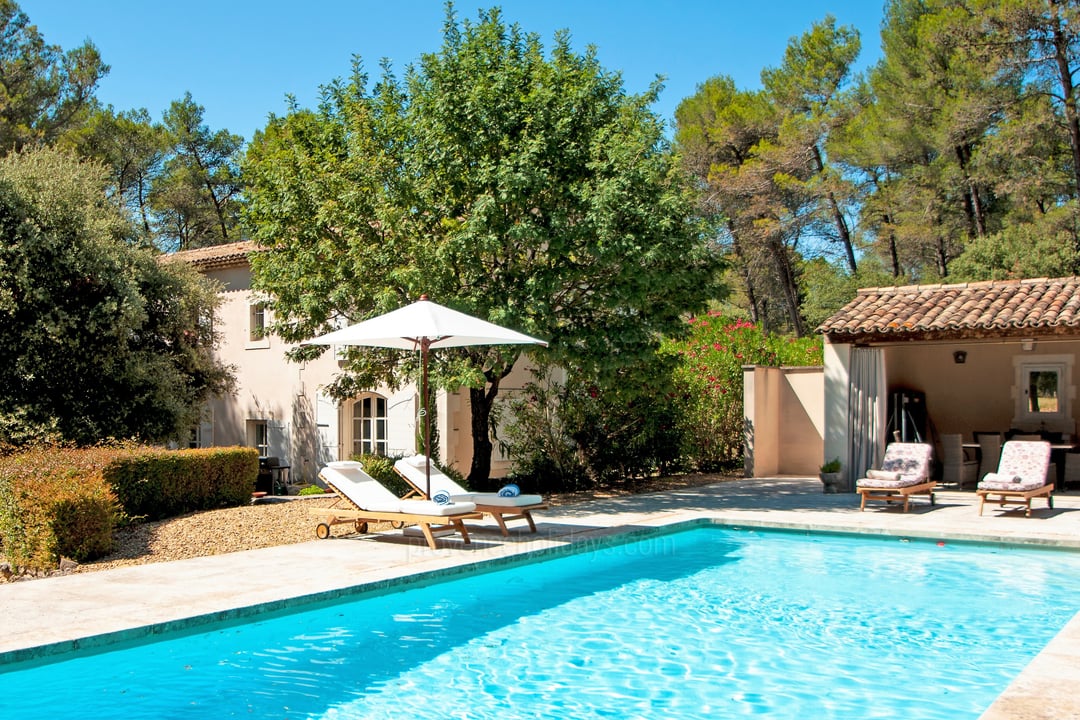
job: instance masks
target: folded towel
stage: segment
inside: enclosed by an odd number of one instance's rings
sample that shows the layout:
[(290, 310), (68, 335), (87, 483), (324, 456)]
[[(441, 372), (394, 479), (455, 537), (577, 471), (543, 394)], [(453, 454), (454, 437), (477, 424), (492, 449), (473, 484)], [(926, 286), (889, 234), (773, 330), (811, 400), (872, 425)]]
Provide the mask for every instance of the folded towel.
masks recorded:
[(498, 496), (503, 497), (517, 497), (520, 493), (520, 488), (515, 484), (508, 484), (500, 489), (498, 492)]
[(898, 472), (894, 472), (871, 469), (867, 471), (867, 477), (873, 479), (895, 481), (901, 480), (901, 474)]
[(431, 498), (434, 503), (441, 505), (446, 505), (451, 504), (452, 500), (449, 492), (445, 490), (439, 490), (434, 493)]

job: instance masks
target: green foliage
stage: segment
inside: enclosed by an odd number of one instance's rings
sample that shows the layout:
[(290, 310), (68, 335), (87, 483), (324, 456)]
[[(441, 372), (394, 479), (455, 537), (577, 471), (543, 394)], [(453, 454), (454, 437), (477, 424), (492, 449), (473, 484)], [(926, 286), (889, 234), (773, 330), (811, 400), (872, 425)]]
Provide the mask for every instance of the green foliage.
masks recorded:
[(514, 462), (514, 478), (523, 488), (540, 492), (586, 488), (598, 484), (611, 485), (660, 472), (669, 472), (678, 464), (680, 449), (678, 423), (670, 389), (671, 362), (665, 357), (655, 356), (652, 362), (625, 369), (611, 384), (602, 384), (598, 378), (585, 378), (580, 373), (559, 381), (551, 371), (537, 371), (532, 381), (507, 404), (510, 418), (500, 440)]
[(131, 517), (158, 519), (195, 511), (243, 505), (250, 502), (258, 474), (258, 452), (253, 448), (236, 447), (181, 450), (177, 451), (142, 449), (119, 456), (102, 471), (104, 477), (113, 489), (126, 514)]
[(804, 366), (821, 365), (823, 361), (822, 341), (818, 337), (798, 339), (779, 335), (766, 335), (753, 323), (715, 313), (689, 319), (691, 334), (688, 340), (666, 342), (665, 351), (679, 358), (680, 362), (674, 373), (674, 382), (679, 403), (679, 419), (683, 437), (685, 457), (701, 470), (711, 470), (741, 462), (745, 433), (742, 388), (742, 368), (746, 365), (782, 366)]
[(112, 530), (121, 510), (117, 499), (102, 472), (117, 457), (116, 449), (99, 448), (84, 450), (53, 448), (40, 448), (32, 451), (0, 459), (0, 538), (8, 561), (17, 569), (49, 570), (56, 567), (62, 556), (80, 562), (95, 559), (108, 553), (113, 547)]
[(988, 280), (1067, 276), (1080, 273), (1080, 226), (1077, 215), (1078, 202), (1071, 202), (1037, 218), (1032, 222), (1006, 228), (999, 233), (972, 241), (951, 267), (957, 280)]
[[(625, 93), (620, 76), (601, 67), (593, 51), (573, 53), (567, 33), (558, 33), (547, 57), (537, 37), (503, 21), (498, 10), (482, 11), (476, 23), (458, 22), (450, 8), (440, 51), (425, 55), (399, 82), (387, 67), (371, 92), (359, 65), (350, 81), (330, 84), (317, 110), (292, 109), (255, 137), (244, 164), (251, 195), (246, 220), (253, 239), (276, 250), (253, 259), (254, 286), (272, 297), (276, 333), (298, 341), (326, 331), (341, 317), (355, 322), (399, 307), (427, 292), (434, 301), (550, 341), (549, 361), (609, 378), (655, 352), (657, 335), (680, 330), (679, 313), (701, 308), (715, 294), (718, 264), (693, 216), (689, 186), (668, 149), (662, 120), (648, 109), (660, 86), (639, 97)], [(504, 346), (439, 351), (432, 366), (432, 380), (442, 388), (469, 387), (473, 415), (473, 482), (487, 479), (491, 454), (489, 414), (502, 380), (525, 349)], [(383, 382), (393, 387), (415, 376), (415, 355), (356, 348), (348, 352), (344, 373), (330, 390), (341, 398)]]
[(353, 455), (351, 459), (361, 463), (365, 472), (400, 497), (409, 493), (412, 489), (410, 485), (393, 470), (394, 461), (401, 458), (369, 454)]
[(212, 131), (203, 121), (204, 110), (188, 93), (180, 100), (174, 101), (164, 115), (162, 133), (171, 151), (159, 174), (154, 176), (147, 200), (154, 212), (156, 237), (160, 246), (172, 250), (182, 250), (240, 240), (239, 226), (242, 186), (239, 167), (243, 138), (226, 130)]
[(0, 537), (6, 557), (15, 567), (42, 570), (55, 568), (62, 556), (81, 562), (104, 556), (113, 548), (113, 528), (121, 518), (159, 519), (197, 510), (239, 505), (249, 502), (258, 470), (258, 452), (251, 448), (221, 448), (175, 451), (121, 445), (86, 449), (41, 447), (0, 459)]
[(317, 485), (310, 485), (301, 489), (298, 493), (299, 496), (303, 496), (322, 495), (326, 493), (323, 488)]
[(524, 387), (521, 392), (504, 401), (500, 413), (508, 413), (508, 418), (499, 440), (505, 452), (513, 461), (513, 479), (527, 491), (534, 490), (541, 492), (584, 487), (590, 484), (586, 467), (562, 410), (572, 401), (565, 382), (557, 382), (550, 371), (534, 371), (535, 379)]
[(65, 53), (59, 46), (49, 45), (19, 6), (11, 0), (0, 0), (0, 136), (0, 154), (53, 142), (59, 135), (81, 123), (92, 103), (93, 92), (98, 82), (108, 71), (95, 46), (89, 40), (79, 47)]
[(836, 473), (840, 472), (842, 465), (838, 457), (830, 460), (821, 465), (819, 471), (822, 473)]
[(0, 445), (16, 445), (49, 435), (86, 445), (108, 437), (162, 440), (177, 437), (195, 422), (200, 404), (229, 387), (229, 372), (211, 356), (215, 339), (209, 319), (218, 301), (214, 288), (191, 269), (178, 263), (160, 263), (154, 253), (130, 245), (131, 227), (117, 208), (104, 202), (106, 179), (101, 167), (46, 148), (0, 159), (0, 342), (6, 349), (0, 359)]

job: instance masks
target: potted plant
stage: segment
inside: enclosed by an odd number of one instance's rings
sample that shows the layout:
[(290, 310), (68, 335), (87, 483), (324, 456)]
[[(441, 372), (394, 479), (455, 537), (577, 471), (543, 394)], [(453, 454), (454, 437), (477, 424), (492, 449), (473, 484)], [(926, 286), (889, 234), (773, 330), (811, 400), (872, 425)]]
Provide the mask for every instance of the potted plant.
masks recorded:
[(824, 493), (831, 494), (840, 492), (841, 472), (841, 463), (839, 458), (834, 458), (820, 466), (819, 473), (819, 477), (824, 487)]

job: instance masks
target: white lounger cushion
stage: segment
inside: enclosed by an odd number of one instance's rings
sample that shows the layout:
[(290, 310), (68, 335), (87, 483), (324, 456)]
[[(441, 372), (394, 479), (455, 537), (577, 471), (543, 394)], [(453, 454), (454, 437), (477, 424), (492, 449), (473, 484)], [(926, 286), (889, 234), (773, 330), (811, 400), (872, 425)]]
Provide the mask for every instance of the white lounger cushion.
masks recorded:
[(460, 495), (452, 495), (451, 499), (455, 502), (472, 502), (478, 505), (494, 507), (523, 507), (544, 503), (541, 495), (521, 495), (510, 497), (500, 496), (496, 493), (467, 493)]
[[(481, 505), (493, 507), (522, 507), (544, 503), (541, 495), (520, 495), (512, 497), (501, 496), (494, 492), (486, 493), (477, 493), (468, 491), (432, 464), (430, 473), (432, 494), (442, 489), (448, 492), (454, 502), (471, 502)], [(428, 480), (425, 471), (426, 457), (421, 454), (400, 459), (394, 464), (399, 472), (418, 488), (423, 488)]]
[(320, 473), (324, 480), (333, 486), (358, 507), (374, 512), (404, 513), (444, 517), (475, 511), (476, 505), (471, 502), (454, 502), (442, 505), (430, 501), (410, 500), (402, 500), (365, 472), (359, 462), (339, 461), (327, 465)]

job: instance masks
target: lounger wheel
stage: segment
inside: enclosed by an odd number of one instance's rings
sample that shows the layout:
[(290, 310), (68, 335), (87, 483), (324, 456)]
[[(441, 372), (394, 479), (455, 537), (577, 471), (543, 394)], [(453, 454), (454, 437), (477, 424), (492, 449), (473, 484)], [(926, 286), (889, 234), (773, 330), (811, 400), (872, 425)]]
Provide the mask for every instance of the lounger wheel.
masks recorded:
[(322, 539), (327, 539), (330, 535), (330, 526), (325, 523), (319, 523), (316, 528), (316, 534), (317, 538)]
[(355, 523), (355, 529), (358, 534), (366, 534), (368, 531), (368, 524), (366, 521), (358, 520)]
[(392, 521), (391, 523), (391, 527), (395, 529), (401, 529), (405, 527), (405, 522), (401, 521)]

